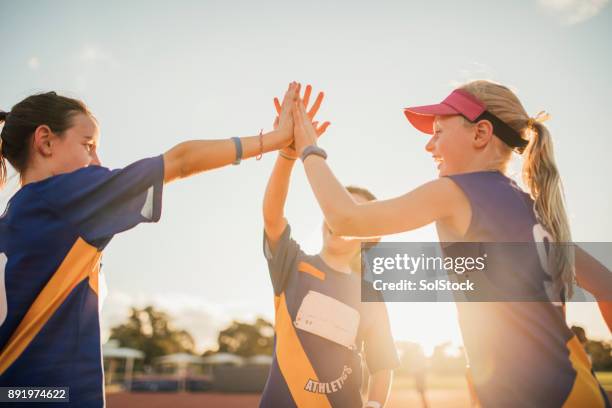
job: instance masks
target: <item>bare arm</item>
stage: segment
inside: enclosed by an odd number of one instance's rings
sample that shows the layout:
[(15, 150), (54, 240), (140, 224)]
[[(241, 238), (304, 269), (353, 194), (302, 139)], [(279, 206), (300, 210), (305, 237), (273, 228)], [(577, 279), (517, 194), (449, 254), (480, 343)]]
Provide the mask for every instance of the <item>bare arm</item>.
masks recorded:
[(469, 211), (469, 204), (462, 191), (450, 179), (442, 178), (427, 183), (401, 196), (386, 200), (382, 200), (359, 203), (355, 202), (334, 176), (325, 160), (317, 156), (311, 155), (304, 161), (304, 167), (309, 181), (328, 223), (333, 231), (341, 235), (365, 237), (387, 235), (415, 229), (439, 220), (447, 219), (451, 225), (456, 225), (457, 231), (462, 229), (459, 218), (461, 211)]
[(392, 383), (393, 375), (393, 371), (388, 369), (384, 369), (376, 372), (371, 377), (371, 379), (368, 396), (368, 401), (372, 401), (379, 402), (383, 406), (385, 405), (389, 396), (390, 391)]
[(274, 252), (278, 241), (288, 223), (284, 215), (284, 209), (290, 181), (291, 174), (295, 161), (283, 157), (279, 155), (277, 159), (267, 185), (264, 197), (263, 206), (264, 227), (270, 249)]
[[(164, 182), (167, 183), (181, 178), (185, 178), (204, 171), (221, 167), (233, 163), (236, 158), (236, 147), (232, 139), (224, 140), (194, 140), (181, 143), (164, 153)], [(293, 81), (289, 86), (283, 99), (277, 129), (261, 136), (252, 136), (240, 138), (243, 158), (248, 158), (287, 146), (291, 142), (293, 134), (293, 122), (291, 112), (294, 100), (298, 98), (299, 85)]]
[[(309, 155), (303, 163), (309, 182), (329, 226), (335, 233), (347, 236), (370, 237), (397, 233), (418, 228), (438, 220), (445, 220), (458, 231), (465, 231), (471, 215), (469, 202), (459, 187), (449, 179), (441, 178), (425, 184), (406, 194), (392, 199), (359, 203), (355, 202), (337, 179), (324, 159), (315, 155)], [(296, 102), (293, 112), (295, 126), (294, 134), (297, 151), (301, 154), (305, 147), (317, 143), (311, 123), (305, 119), (304, 110)]]
[[(236, 157), (236, 149), (233, 139), (223, 140), (193, 140), (180, 143), (164, 154), (164, 182), (168, 183), (175, 180), (192, 176), (201, 172), (225, 166), (233, 163)], [(275, 150), (285, 146), (291, 140), (284, 134), (274, 131), (263, 135), (263, 153)], [(249, 158), (258, 155), (261, 151), (259, 136), (241, 137), (243, 159)]]
[(601, 313), (612, 333), (612, 272), (593, 257), (578, 246), (575, 246), (575, 262), (576, 278), (579, 285), (592, 294), (597, 300)]
[[(284, 211), (290, 180), (291, 172), (297, 158), (295, 150), (290, 147), (286, 147), (278, 157), (267, 185), (263, 205), (264, 228), (271, 251), (274, 252), (278, 241), (284, 230), (287, 225), (287, 221), (284, 215)], [(308, 114), (309, 119), (312, 120), (319, 109), (324, 96), (323, 92), (320, 92)], [(330, 124), (328, 121), (317, 127), (318, 122), (313, 123), (316, 129), (317, 137), (322, 135)], [(309, 84), (305, 89), (303, 104), (306, 107), (308, 103), (312, 88)], [(274, 99), (277, 112), (280, 115), (282, 111), (282, 107), (277, 98)], [(274, 128), (277, 129), (279, 117), (275, 121)]]

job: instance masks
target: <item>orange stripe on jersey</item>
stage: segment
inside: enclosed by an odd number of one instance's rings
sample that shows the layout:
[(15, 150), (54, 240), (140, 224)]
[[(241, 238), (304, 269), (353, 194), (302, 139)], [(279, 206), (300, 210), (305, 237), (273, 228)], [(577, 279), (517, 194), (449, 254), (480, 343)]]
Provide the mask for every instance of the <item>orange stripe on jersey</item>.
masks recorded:
[(38, 295), (24, 316), (22, 320), (0, 354), (0, 374), (3, 374), (6, 370), (22, 353), (76, 286), (88, 276), (95, 274), (96, 278), (93, 289), (97, 292), (97, 275), (101, 253), (82, 239), (78, 238), (59, 267)]
[(89, 285), (92, 290), (97, 294), (95, 295), (99, 295), (99, 282), (100, 266), (100, 262), (96, 262), (93, 266), (93, 267), (89, 272)]
[(275, 323), (277, 319), (276, 317), (278, 308), (280, 301), (280, 296), (274, 296), (274, 302), (275, 320), (274, 319)]
[(325, 280), (325, 273), (316, 268), (310, 264), (305, 262), (300, 262), (298, 265), (298, 269), (300, 272), (304, 272), (309, 274), (321, 280)]
[(600, 391), (598, 382), (591, 372), (591, 364), (585, 351), (582, 345), (575, 335), (566, 344), (570, 353), (569, 357), (573, 367), (576, 372), (576, 376), (570, 393), (563, 405), (564, 408), (593, 407), (604, 407), (605, 403)]
[(299, 408), (331, 408), (331, 405), (326, 395), (309, 392), (304, 389), (308, 380), (319, 381), (315, 372), (303, 349), (293, 325), (293, 322), (287, 308), (286, 304), (285, 293), (281, 294), (276, 316), (276, 323), (275, 327), (277, 335), (276, 340), (276, 355), (278, 364), (294, 401)]

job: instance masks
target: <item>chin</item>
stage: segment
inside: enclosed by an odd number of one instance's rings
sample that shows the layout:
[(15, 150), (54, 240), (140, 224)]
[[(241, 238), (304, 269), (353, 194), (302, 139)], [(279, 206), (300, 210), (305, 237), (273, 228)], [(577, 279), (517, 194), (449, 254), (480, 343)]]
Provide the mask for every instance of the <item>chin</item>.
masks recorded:
[(331, 253), (337, 254), (341, 254), (346, 253), (351, 251), (352, 245), (352, 241), (348, 241), (338, 237), (330, 237), (327, 242), (325, 246), (327, 251)]

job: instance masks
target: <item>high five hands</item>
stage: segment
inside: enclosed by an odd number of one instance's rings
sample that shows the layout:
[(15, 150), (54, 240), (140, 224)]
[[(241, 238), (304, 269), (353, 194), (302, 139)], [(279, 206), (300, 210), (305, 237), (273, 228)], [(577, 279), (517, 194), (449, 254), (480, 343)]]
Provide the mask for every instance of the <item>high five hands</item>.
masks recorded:
[(315, 144), (318, 137), (324, 133), (330, 124), (330, 122), (326, 121), (320, 124), (314, 119), (320, 107), (324, 97), (324, 92), (319, 92), (310, 110), (306, 111), (309, 103), (312, 91), (312, 86), (308, 84), (305, 88), (303, 97), (300, 98), (300, 94), (301, 84), (291, 83), (282, 103), (275, 96), (274, 103), (277, 114), (274, 123), (274, 130), (286, 131), (288, 126), (293, 126), (292, 132), (294, 138), (292, 143), (288, 146), (282, 149), (283, 154), (292, 158), (298, 158), (305, 147), (311, 144)]

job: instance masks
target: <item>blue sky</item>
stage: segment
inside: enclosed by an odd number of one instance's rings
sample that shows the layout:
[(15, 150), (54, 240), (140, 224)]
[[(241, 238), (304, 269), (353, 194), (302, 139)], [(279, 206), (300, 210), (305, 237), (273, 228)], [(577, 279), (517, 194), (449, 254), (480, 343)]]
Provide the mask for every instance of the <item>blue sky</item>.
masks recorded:
[[(7, 109), (30, 93), (53, 90), (83, 99), (98, 117), (102, 133), (100, 155), (106, 167), (122, 167), (138, 159), (162, 153), (183, 140), (257, 134), (260, 128), (270, 129), (274, 116), (272, 97), (281, 94), (290, 80), (309, 82), (328, 94), (318, 118), (333, 122), (320, 144), (329, 152), (329, 162), (342, 182), (366, 186), (381, 198), (393, 197), (436, 177), (434, 162), (424, 150), (425, 138), (408, 125), (400, 108), (439, 101), (457, 84), (476, 78), (492, 79), (513, 87), (532, 116), (544, 108), (553, 115), (548, 124), (554, 138), (558, 164), (563, 178), (575, 241), (612, 241), (612, 222), (609, 215), (612, 140), (609, 136), (612, 59), (608, 46), (612, 33), (612, 13), (608, 0), (536, 0), (508, 2), (473, 1), (467, 6), (451, 1), (409, 2), (321, 1), (299, 2), (69, 2), (63, 1), (3, 2), (0, 108)], [(122, 320), (129, 305), (153, 303), (172, 312), (178, 324), (194, 332), (201, 348), (214, 341), (217, 330), (234, 317), (249, 319), (260, 313), (272, 319), (272, 293), (261, 248), (261, 199), (275, 156), (269, 155), (259, 162), (252, 161), (170, 185), (165, 189), (163, 218), (158, 225), (146, 225), (116, 237), (103, 255), (109, 290), (103, 313), (103, 329)], [(428, 347), (445, 340), (460, 341), (453, 304), (421, 305), (395, 304), (389, 306), (394, 333), (398, 339), (421, 341)], [(300, 166), (296, 166), (286, 213), (298, 239), (309, 252), (319, 250), (321, 215)], [(611, 338), (593, 305), (571, 305), (570, 321), (585, 325), (592, 337)], [(393, 241), (436, 241), (434, 229), (427, 228), (386, 238)], [(18, 187), (14, 183), (0, 194), (2, 207)]]

